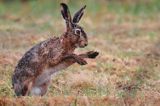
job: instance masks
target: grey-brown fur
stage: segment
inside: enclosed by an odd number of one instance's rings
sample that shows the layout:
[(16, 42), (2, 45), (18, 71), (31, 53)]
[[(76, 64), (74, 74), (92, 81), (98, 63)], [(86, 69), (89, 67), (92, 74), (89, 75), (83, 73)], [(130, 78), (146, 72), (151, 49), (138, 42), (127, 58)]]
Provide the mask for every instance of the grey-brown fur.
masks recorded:
[[(81, 65), (84, 65), (88, 63), (83, 59), (86, 58), (95, 58), (98, 54), (98, 52), (91, 51), (84, 54), (77, 55), (75, 54), (74, 53), (75, 48), (79, 47), (83, 47), (87, 46), (88, 42), (87, 36), (83, 29), (79, 26), (76, 22), (79, 22), (80, 18), (81, 18), (83, 14), (83, 10), (85, 7), (81, 8), (76, 14), (76, 17), (74, 17), (75, 22), (73, 24), (73, 22), (69, 12), (69, 10), (66, 4), (62, 3), (61, 4), (62, 8), (61, 12), (64, 19), (65, 19), (67, 28), (66, 32), (59, 37), (54, 37), (39, 43), (26, 52), (22, 58), (21, 58), (16, 67), (14, 73), (12, 77), (12, 84), (15, 92), (17, 96), (34, 95), (39, 95), (43, 96), (47, 91), (47, 89), (50, 83), (51, 77), (51, 75), (58, 71), (62, 71), (61, 70), (66, 68), (75, 63), (75, 62)], [(81, 15), (79, 18), (78, 14)]]

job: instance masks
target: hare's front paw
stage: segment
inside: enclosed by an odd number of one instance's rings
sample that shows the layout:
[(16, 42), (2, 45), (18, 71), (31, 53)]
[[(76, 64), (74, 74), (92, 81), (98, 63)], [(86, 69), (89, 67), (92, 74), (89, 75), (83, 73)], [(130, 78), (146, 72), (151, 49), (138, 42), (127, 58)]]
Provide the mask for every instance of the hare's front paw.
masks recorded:
[(87, 52), (88, 58), (96, 58), (99, 54), (99, 52), (95, 51), (89, 51), (91, 52)]
[(88, 63), (83, 59), (79, 59), (78, 58), (77, 63), (81, 65), (86, 65)]

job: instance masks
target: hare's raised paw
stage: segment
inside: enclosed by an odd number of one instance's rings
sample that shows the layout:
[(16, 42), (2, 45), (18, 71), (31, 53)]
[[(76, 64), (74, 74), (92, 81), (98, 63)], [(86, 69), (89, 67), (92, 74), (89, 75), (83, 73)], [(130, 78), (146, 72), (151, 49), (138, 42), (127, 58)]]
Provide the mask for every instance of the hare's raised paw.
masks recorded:
[(77, 63), (81, 65), (86, 65), (88, 63), (83, 59), (79, 59), (78, 58)]
[(95, 51), (89, 51), (91, 52), (87, 52), (88, 58), (96, 58), (99, 54), (99, 52)]

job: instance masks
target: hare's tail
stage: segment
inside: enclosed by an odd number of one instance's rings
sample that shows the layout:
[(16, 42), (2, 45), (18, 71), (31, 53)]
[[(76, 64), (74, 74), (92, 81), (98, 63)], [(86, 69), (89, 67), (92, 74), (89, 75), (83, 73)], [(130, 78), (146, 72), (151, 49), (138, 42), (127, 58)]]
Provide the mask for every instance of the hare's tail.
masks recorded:
[(14, 91), (17, 97), (18, 96), (23, 96), (24, 88), (21, 82), (16, 78), (15, 77), (14, 75), (12, 78), (12, 86)]

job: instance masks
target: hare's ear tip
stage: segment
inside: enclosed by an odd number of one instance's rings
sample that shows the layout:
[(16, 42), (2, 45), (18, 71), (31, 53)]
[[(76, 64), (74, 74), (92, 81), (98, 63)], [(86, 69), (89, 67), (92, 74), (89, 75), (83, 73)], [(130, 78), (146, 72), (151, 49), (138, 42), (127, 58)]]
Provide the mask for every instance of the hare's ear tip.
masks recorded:
[(60, 3), (60, 5), (64, 5), (64, 3)]
[(64, 3), (60, 3), (61, 6), (66, 6), (68, 5)]
[(84, 5), (83, 7), (85, 10), (86, 6), (86, 5)]

